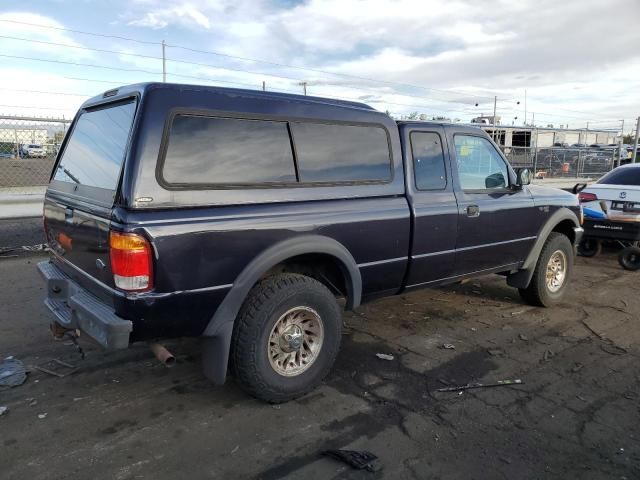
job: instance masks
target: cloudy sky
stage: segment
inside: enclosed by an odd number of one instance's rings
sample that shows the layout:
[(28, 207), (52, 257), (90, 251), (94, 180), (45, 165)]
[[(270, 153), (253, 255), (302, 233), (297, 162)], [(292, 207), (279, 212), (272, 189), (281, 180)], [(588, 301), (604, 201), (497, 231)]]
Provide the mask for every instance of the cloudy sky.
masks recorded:
[(445, 116), (467, 122), (476, 115), (493, 113), (493, 96), (498, 96), (497, 111), (505, 124), (521, 124), (525, 118), (525, 89), (527, 93), (527, 121), (541, 126), (567, 124), (572, 127), (619, 128), (622, 118), (628, 132), (640, 112), (640, 0), (521, 0), (515, 1), (439, 0), (304, 0), (61, 0), (2, 2), (0, 6), (0, 114), (71, 116), (84, 99), (120, 84), (162, 80), (161, 41), (166, 41), (167, 81), (261, 89), (263, 80), (269, 90), (302, 93), (301, 82), (307, 82), (308, 94), (364, 101), (397, 117), (415, 111), (431, 116)]

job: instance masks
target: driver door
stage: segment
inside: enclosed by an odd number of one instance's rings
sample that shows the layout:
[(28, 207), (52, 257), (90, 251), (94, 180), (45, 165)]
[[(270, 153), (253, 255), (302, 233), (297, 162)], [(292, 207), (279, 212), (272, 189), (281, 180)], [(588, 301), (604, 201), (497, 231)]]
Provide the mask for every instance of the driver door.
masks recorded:
[(458, 229), (454, 275), (462, 275), (505, 267), (511, 267), (515, 264), (524, 261), (536, 237), (532, 231), (534, 202), (527, 186), (520, 189), (514, 188), (515, 175), (504, 158), (492, 142), (482, 135), (473, 133), (453, 133), (449, 143), (454, 146), (456, 180), (457, 184), (456, 195), (458, 206)]

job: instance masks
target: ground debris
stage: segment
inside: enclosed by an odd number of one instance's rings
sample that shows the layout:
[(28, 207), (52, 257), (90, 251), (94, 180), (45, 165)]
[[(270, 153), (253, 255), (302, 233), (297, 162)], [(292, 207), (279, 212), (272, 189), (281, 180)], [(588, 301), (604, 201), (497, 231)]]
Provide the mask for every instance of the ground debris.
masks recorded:
[(390, 354), (380, 353), (376, 353), (376, 357), (380, 359), (390, 361), (394, 360), (394, 356)]
[(450, 350), (455, 350), (455, 345), (449, 343), (445, 343), (439, 348)]
[(492, 356), (501, 356), (505, 354), (505, 353), (502, 349), (496, 348), (494, 349), (489, 349), (488, 348), (487, 353)]
[(606, 343), (601, 345), (600, 344), (601, 351), (602, 350), (607, 353), (613, 355), (623, 355), (627, 353), (628, 353), (626, 349), (617, 345), (613, 344)]
[(44, 412), (45, 413), (41, 413), (37, 415), (39, 419), (43, 419), (47, 417), (48, 413)]
[(550, 350), (546, 350), (544, 353), (543, 357), (543, 361), (547, 361), (554, 356), (554, 353)]
[(524, 341), (528, 341), (530, 339), (527, 336), (521, 333), (519, 335), (520, 340)]
[(1, 416), (8, 412), (8, 407), (4, 406), (0, 406), (0, 416)]
[(496, 382), (492, 383), (472, 383), (464, 385), (444, 387), (436, 390), (439, 392), (453, 392), (467, 390), (471, 389), (486, 388), (503, 386), (518, 385), (523, 384), (522, 379), (508, 380), (500, 380)]
[(574, 367), (571, 370), (571, 372), (575, 373), (581, 370), (584, 366), (584, 365), (580, 363), (576, 363)]
[(322, 452), (322, 455), (330, 457), (343, 462), (358, 470), (367, 470), (373, 472), (380, 470), (381, 466), (377, 456), (370, 452), (366, 451), (356, 451), (335, 449), (337, 450), (326, 450)]
[(53, 359), (33, 367), (50, 375), (60, 377), (58, 378), (63, 378), (74, 373), (77, 369), (77, 366), (68, 363), (57, 359)]
[(0, 387), (7, 387), (9, 388), (21, 385), (25, 382), (27, 373), (23, 363), (19, 360), (12, 357), (8, 357), (0, 362)]

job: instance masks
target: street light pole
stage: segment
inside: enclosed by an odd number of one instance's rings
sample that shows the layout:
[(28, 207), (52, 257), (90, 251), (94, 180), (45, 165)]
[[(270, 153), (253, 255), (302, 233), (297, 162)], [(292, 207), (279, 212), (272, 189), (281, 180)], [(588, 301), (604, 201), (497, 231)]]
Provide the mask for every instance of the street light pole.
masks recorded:
[(640, 132), (640, 117), (638, 117), (637, 122), (635, 139), (634, 146), (632, 161), (632, 163), (636, 163), (637, 159), (637, 155), (638, 143)]

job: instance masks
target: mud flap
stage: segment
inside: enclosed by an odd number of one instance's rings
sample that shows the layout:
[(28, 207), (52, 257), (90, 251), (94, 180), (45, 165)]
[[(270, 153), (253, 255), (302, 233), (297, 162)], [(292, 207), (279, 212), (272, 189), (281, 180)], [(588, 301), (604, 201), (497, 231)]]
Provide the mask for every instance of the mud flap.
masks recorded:
[(225, 384), (234, 322), (227, 322), (220, 326), (214, 336), (204, 336), (202, 344), (202, 354), (203, 372), (205, 376), (215, 384), (220, 385)]

